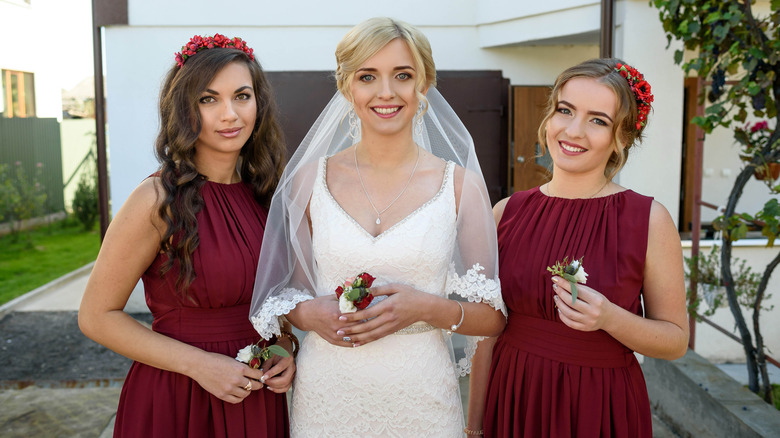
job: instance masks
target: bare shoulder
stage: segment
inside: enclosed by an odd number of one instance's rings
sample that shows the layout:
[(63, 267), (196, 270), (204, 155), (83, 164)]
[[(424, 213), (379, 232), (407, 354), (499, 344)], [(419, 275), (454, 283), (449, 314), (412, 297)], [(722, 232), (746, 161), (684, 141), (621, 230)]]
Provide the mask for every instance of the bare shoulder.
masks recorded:
[(675, 252), (679, 251), (681, 247), (680, 237), (676, 226), (669, 212), (660, 202), (653, 200), (650, 210), (648, 232), (648, 252), (655, 250), (665, 251), (673, 248)]
[(149, 177), (139, 184), (128, 197), (112, 221), (112, 226), (115, 222), (119, 226), (127, 226), (138, 227), (139, 230), (147, 229), (148, 231), (155, 230), (156, 234), (162, 235), (166, 227), (164, 221), (161, 217), (159, 211), (160, 206), (164, 197), (164, 191), (159, 177)]
[(496, 225), (497, 227), (500, 222), (503, 216), (504, 211), (507, 204), (510, 198), (511, 197), (506, 197), (495, 204), (493, 208), (493, 213)]

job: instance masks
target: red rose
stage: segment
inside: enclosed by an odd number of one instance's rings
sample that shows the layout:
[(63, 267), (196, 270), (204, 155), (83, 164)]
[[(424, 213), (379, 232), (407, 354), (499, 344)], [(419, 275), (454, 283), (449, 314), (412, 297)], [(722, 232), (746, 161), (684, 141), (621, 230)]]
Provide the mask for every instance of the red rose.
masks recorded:
[(261, 366), (261, 362), (262, 363), (260, 359), (256, 357), (254, 357), (250, 360), (249, 365), (250, 367), (256, 369), (257, 369)]
[(338, 286), (335, 291), (337, 298), (341, 298), (340, 297), (345, 289), (341, 286)]
[(373, 299), (373, 295), (370, 293), (364, 297), (360, 300), (355, 302), (354, 304), (357, 309), (362, 310), (369, 306), (369, 305)]
[(364, 272), (357, 276), (359, 277), (363, 282), (364, 287), (369, 288), (372, 284), (375, 279), (375, 277), (374, 277), (369, 274)]

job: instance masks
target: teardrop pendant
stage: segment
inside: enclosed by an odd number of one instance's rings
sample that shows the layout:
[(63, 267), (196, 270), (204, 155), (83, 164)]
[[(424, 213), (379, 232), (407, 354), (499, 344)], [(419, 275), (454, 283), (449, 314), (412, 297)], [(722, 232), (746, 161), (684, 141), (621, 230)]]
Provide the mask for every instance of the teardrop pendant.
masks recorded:
[(380, 219), (381, 218), (377, 217), (376, 222), (377, 225), (380, 225), (381, 223)]

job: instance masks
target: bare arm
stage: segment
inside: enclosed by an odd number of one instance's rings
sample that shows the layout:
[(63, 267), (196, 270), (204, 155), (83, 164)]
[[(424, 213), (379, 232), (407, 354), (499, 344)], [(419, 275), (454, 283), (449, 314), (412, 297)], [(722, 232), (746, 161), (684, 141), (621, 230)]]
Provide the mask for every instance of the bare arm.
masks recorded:
[[(139, 323), (123, 311), (132, 289), (159, 252), (162, 222), (156, 212), (157, 196), (154, 186), (157, 178), (148, 178), (129, 197), (110, 225), (87, 285), (79, 311), (79, 326), (86, 336), (122, 355), (154, 367), (187, 375), (197, 381), (204, 389), (227, 402), (238, 403), (250, 393), (243, 388), (250, 379), (259, 380), (264, 374), (224, 355), (207, 352), (152, 331)], [(262, 385), (254, 381), (252, 389), (261, 389)]]
[(643, 294), (647, 317), (638, 316), (610, 302), (598, 292), (584, 285), (578, 285), (579, 296), (576, 304), (572, 307), (569, 283), (557, 277), (557, 303), (563, 322), (578, 330), (604, 330), (627, 347), (643, 355), (670, 360), (680, 357), (686, 353), (689, 333), (686, 312), (682, 252), (679, 236), (670, 215), (660, 203), (654, 202), (651, 208), (647, 252), (644, 275)]
[[(480, 341), (472, 361), (472, 367), (469, 379), (469, 396), (467, 420), (467, 428), (476, 431), (483, 429), (483, 421), (488, 380), (492, 357), (493, 348), (498, 338), (492, 337)], [(497, 228), (501, 220), (505, 208), (509, 198), (505, 198), (497, 203), (493, 209), (493, 214)]]
[(472, 360), (472, 367), (469, 379), (469, 395), (467, 421), (467, 428), (476, 431), (482, 430), (485, 407), (485, 401), (493, 350), (497, 338), (491, 337), (483, 340), (478, 343), (478, 347)]

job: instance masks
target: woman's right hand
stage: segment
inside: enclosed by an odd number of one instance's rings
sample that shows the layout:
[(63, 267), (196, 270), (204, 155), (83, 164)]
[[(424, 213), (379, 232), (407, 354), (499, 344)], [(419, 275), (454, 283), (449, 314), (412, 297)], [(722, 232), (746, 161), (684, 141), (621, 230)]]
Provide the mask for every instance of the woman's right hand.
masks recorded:
[(294, 309), (287, 314), (287, 319), (295, 326), (304, 331), (314, 331), (321, 337), (331, 344), (344, 347), (351, 346), (351, 342), (345, 342), (343, 338), (335, 333), (340, 329), (354, 324), (345, 325), (344, 321), (339, 321), (340, 313), (338, 301), (335, 295), (328, 295), (319, 297), (299, 303)]
[[(233, 404), (242, 402), (252, 391), (262, 389), (264, 385), (260, 382), (263, 372), (222, 354), (208, 352), (204, 352), (203, 360), (199, 360), (196, 366), (190, 374), (191, 378), (207, 391), (221, 400)], [(251, 391), (245, 388), (251, 382)]]

